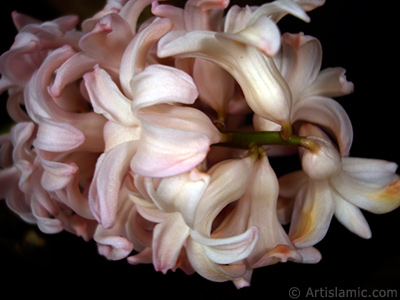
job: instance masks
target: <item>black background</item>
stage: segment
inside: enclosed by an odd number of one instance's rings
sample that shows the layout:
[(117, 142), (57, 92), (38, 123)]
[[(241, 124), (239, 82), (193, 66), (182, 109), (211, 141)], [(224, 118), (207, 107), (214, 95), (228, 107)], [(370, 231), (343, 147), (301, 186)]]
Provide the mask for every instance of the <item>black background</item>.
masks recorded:
[[(94, 242), (87, 243), (68, 233), (44, 235), (33, 226), (23, 223), (7, 209), (4, 202), (0, 202), (0, 273), (4, 276), (0, 281), (0, 292), (13, 291), (15, 296), (28, 293), (32, 296), (55, 296), (79, 295), (96, 296), (111, 292), (113, 296), (122, 295), (128, 298), (181, 297), (198, 299), (206, 297), (229, 296), (245, 297), (256, 296), (260, 299), (289, 299), (288, 292), (291, 287), (298, 287), (303, 296), (311, 289), (315, 290), (324, 289), (396, 289), (400, 294), (400, 268), (399, 239), (400, 209), (385, 215), (375, 215), (364, 212), (372, 230), (372, 240), (363, 240), (348, 231), (334, 219), (326, 238), (316, 246), (324, 257), (318, 265), (304, 265), (288, 263), (255, 270), (251, 287), (236, 291), (232, 283), (212, 283), (197, 275), (187, 276), (180, 271), (165, 275), (154, 271), (152, 265), (131, 266), (125, 260), (113, 262), (99, 256)], [(355, 84), (355, 93), (337, 100), (344, 106), (352, 121), (355, 135), (351, 156), (384, 159), (400, 163), (399, 148), (399, 110), (398, 25), (398, 16), (394, 15), (395, 7), (379, 5), (375, 2), (362, 0), (328, 0), (324, 6), (309, 13), (312, 21), (308, 25), (288, 15), (278, 24), (283, 32), (302, 32), (319, 38), (324, 49), (323, 67), (341, 66), (347, 70), (347, 78)], [(93, 0), (80, 1), (38, 0), (33, 1), (13, 0), (9, 6), (1, 9), (1, 53), (9, 49), (16, 33), (11, 21), (11, 11), (16, 10), (43, 20), (49, 20), (67, 13), (79, 14), (83, 19), (102, 7), (104, 2)], [(1, 95), (1, 122), (7, 122), (4, 108), (6, 96)], [(253, 0), (250, 4), (262, 4)], [(241, 4), (245, 1), (234, 1)]]

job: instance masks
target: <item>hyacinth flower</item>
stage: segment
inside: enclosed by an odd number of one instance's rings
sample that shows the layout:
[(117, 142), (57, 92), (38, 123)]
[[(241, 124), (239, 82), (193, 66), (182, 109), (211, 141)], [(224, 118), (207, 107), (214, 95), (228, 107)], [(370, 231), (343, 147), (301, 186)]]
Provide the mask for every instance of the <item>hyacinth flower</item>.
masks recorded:
[[(187, 274), (197, 273), (209, 280), (217, 282), (232, 281), (238, 289), (249, 285), (255, 269), (286, 262), (316, 264), (322, 259), (317, 244), (326, 237), (333, 216), (354, 234), (370, 239), (371, 231), (362, 210), (380, 214), (392, 211), (400, 205), (400, 190), (396, 164), (382, 160), (350, 157), (353, 135), (351, 121), (345, 110), (334, 98), (353, 93), (353, 83), (347, 80), (342, 67), (321, 69), (322, 47), (317, 38), (300, 33), (280, 33), (279, 20), (289, 15), (310, 23), (308, 12), (324, 4), (323, 0), (279, 0), (259, 6), (238, 7), (225, 0), (189, 0), (181, 7), (157, 1), (141, 0), (109, 0), (103, 9), (77, 27), (77, 17), (69, 16), (44, 23), (24, 15), (13, 12), (13, 19), (18, 31), (14, 45), (0, 57), (0, 93), (8, 93), (7, 110), (14, 123), (10, 132), (0, 137), (0, 197), (5, 199), (7, 206), (26, 222), (37, 225), (42, 232), (53, 234), (64, 230), (97, 243), (98, 252), (110, 260), (126, 260), (130, 265), (153, 264), (155, 270), (164, 273), (180, 269)], [(278, 178), (276, 169), (269, 164), (272, 156), (298, 155), (301, 169)], [(149, 6), (152, 14), (143, 21), (142, 12)]]

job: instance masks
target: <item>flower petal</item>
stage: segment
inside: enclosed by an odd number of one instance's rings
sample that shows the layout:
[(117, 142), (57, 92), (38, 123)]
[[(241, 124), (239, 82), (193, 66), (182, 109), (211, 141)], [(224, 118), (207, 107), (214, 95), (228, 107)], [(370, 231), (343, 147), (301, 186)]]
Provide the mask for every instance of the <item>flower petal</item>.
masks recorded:
[(128, 126), (138, 125), (139, 121), (136, 119), (131, 110), (131, 101), (124, 96), (120, 91), (118, 87), (107, 72), (100, 68), (96, 65), (93, 72), (87, 73), (84, 75), (85, 85), (88, 91), (94, 111), (98, 114), (102, 114), (109, 120)]
[(115, 224), (121, 186), (124, 179), (129, 169), (129, 162), (134, 154), (137, 146), (135, 141), (130, 141), (119, 145), (107, 153), (104, 153), (100, 156), (96, 165), (95, 173), (93, 179), (89, 192), (89, 203), (93, 213), (99, 223), (106, 229), (110, 228)]
[(216, 282), (222, 282), (236, 279), (242, 276), (246, 273), (246, 266), (243, 264), (219, 265), (210, 260), (206, 253), (205, 247), (190, 237), (189, 237), (186, 244), (188, 257), (191, 264), (197, 273), (198, 273), (203, 277)]
[(293, 95), (294, 102), (299, 101), (304, 97), (301, 96), (304, 88), (308, 86), (316, 79), (321, 67), (322, 57), (322, 48), (320, 42), (316, 38), (302, 34), (293, 34), (285, 33), (282, 37), (282, 54), (284, 58), (281, 60), (282, 64), (279, 69), (291, 88)]
[(180, 212), (187, 223), (189, 224), (193, 223), (194, 215), (199, 202), (203, 195), (209, 183), (210, 177), (208, 174), (201, 172), (196, 169), (193, 169), (188, 172), (173, 176), (163, 178), (158, 183), (155, 189), (154, 179), (150, 178), (145, 178), (145, 185), (147, 189), (147, 193), (152, 199), (155, 204), (162, 210), (166, 212)]
[(317, 96), (313, 96), (304, 99), (298, 103), (294, 105), (292, 112), (292, 122), (300, 121), (304, 121), (318, 125), (322, 127), (332, 135), (339, 146), (341, 156), (348, 156), (349, 154), (353, 139), (353, 128), (349, 117), (346, 112), (340, 104), (334, 100), (329, 98)]
[(219, 142), (221, 137), (219, 132), (207, 116), (200, 111), (194, 108), (173, 106), (164, 104), (140, 110), (138, 116), (142, 123), (142, 132), (137, 152), (131, 162), (131, 169), (136, 173), (143, 176), (156, 177), (164, 177), (171, 176), (186, 172), (199, 164), (206, 156), (209, 150), (211, 144)]
[(242, 159), (237, 159), (225, 160), (213, 166), (208, 172), (211, 176), (210, 183), (203, 197), (198, 206), (195, 221), (192, 227), (201, 234), (205, 236), (209, 235), (211, 232), (212, 224), (219, 213), (230, 203), (237, 200), (245, 193), (251, 178), (251, 172), (254, 166), (254, 158), (250, 156)]
[(39, 124), (39, 128), (37, 133), (37, 137), (33, 143), (35, 147), (45, 151), (60, 152), (71, 150), (76, 148), (83, 144), (85, 140), (84, 134), (78, 129), (70, 124), (54, 122), (54, 121), (48, 119), (42, 118)]
[(252, 251), (258, 239), (259, 233), (258, 227), (252, 226), (245, 232), (239, 235), (227, 238), (209, 238), (200, 234), (196, 231), (191, 231), (191, 237), (196, 241), (201, 244), (205, 246), (205, 252), (208, 257), (214, 262), (220, 264), (229, 264), (246, 258)]
[(150, 65), (142, 72), (134, 77), (131, 82), (131, 89), (133, 93), (132, 111), (135, 113), (141, 108), (163, 103), (174, 103), (193, 104), (198, 96), (198, 92), (195, 84), (190, 76), (184, 72), (175, 68), (162, 65)]
[[(290, 114), (292, 98), (289, 87), (276, 67), (272, 59), (266, 57), (256, 49), (243, 43), (239, 43), (229, 34), (210, 32), (212, 31), (194, 31), (189, 33), (181, 32), (171, 32), (165, 35), (159, 42), (158, 57), (165, 57), (175, 55), (186, 57), (204, 58), (217, 64), (226, 70), (236, 79), (243, 91), (246, 101), (255, 113), (267, 119), (282, 125), (286, 128), (290, 122)], [(247, 73), (242, 71), (247, 69)]]
[(153, 263), (156, 271), (160, 271), (165, 274), (170, 269), (174, 268), (184, 243), (189, 235), (191, 229), (186, 224), (180, 213), (176, 212), (171, 214), (166, 220), (156, 225), (153, 234)]
[(369, 239), (372, 234), (369, 226), (365, 218), (361, 212), (359, 208), (344, 199), (336, 193), (333, 193), (335, 204), (335, 216), (347, 229), (363, 238)]
[(397, 168), (397, 164), (381, 160), (372, 159), (350, 158), (343, 158), (343, 172), (339, 175), (331, 179), (332, 184), (338, 193), (346, 200), (360, 208), (379, 214), (386, 213), (395, 209), (400, 205), (400, 178), (395, 172)]
[(323, 239), (327, 232), (334, 212), (334, 204), (328, 181), (323, 181), (315, 182), (310, 179), (308, 186), (305, 186), (300, 190), (295, 202), (289, 234), (289, 236), (296, 247), (301, 248), (309, 247), (314, 245)]
[(126, 48), (121, 60), (119, 73), (119, 77), (122, 89), (126, 96), (133, 100), (133, 92), (131, 85), (131, 81), (133, 77), (144, 70), (147, 65), (147, 57), (150, 50), (159, 39), (169, 31), (172, 29), (172, 22), (168, 19), (156, 19), (156, 20), (135, 35), (135, 36)]
[(338, 97), (346, 95), (352, 93), (354, 90), (354, 83), (347, 81), (345, 74), (345, 69), (338, 67), (335, 68), (327, 68), (321, 71), (318, 75), (314, 82), (309, 86), (308, 86), (304, 92), (305, 95), (319, 95), (327, 97)]

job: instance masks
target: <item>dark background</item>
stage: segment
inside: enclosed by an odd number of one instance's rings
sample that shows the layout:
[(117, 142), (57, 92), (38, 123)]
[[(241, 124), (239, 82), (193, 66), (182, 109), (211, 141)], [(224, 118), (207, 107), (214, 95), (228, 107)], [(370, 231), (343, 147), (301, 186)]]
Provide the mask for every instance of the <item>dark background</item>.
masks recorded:
[[(96, 296), (110, 292), (116, 296), (122, 292), (127, 298), (167, 296), (199, 299), (216, 295), (245, 297), (256, 296), (262, 299), (289, 299), (288, 292), (291, 287), (299, 287), (303, 297), (309, 289), (396, 289), (400, 295), (400, 258), (398, 243), (399, 238), (400, 210), (384, 215), (375, 215), (364, 212), (372, 230), (372, 240), (363, 240), (348, 231), (334, 219), (326, 238), (316, 246), (324, 257), (318, 265), (305, 265), (289, 263), (258, 269), (254, 272), (251, 287), (237, 291), (232, 283), (212, 283), (197, 275), (187, 276), (180, 271), (164, 275), (154, 271), (152, 265), (131, 266), (125, 260), (114, 262), (108, 261), (99, 255), (94, 242), (87, 243), (68, 233), (45, 235), (34, 227), (24, 223), (7, 209), (4, 202), (0, 200), (0, 275), (0, 292), (13, 291), (15, 296), (27, 293), (33, 296), (87, 295)], [(312, 21), (306, 24), (290, 16), (285, 17), (279, 24), (282, 32), (302, 32), (319, 38), (324, 49), (323, 67), (341, 66), (347, 70), (347, 78), (355, 84), (354, 94), (338, 99), (350, 116), (354, 129), (354, 144), (350, 156), (384, 159), (400, 163), (399, 148), (399, 98), (398, 40), (398, 17), (393, 15), (396, 7), (384, 6), (365, 0), (328, 0), (324, 6), (309, 13)], [(1, 32), (0, 54), (9, 49), (16, 33), (11, 21), (11, 11), (16, 10), (43, 20), (49, 20), (68, 13), (75, 13), (86, 19), (103, 6), (104, 1), (37, 0), (33, 1), (15, 0), (0, 10)], [(6, 96), (1, 95), (1, 116), (2, 124), (7, 121), (4, 107)], [(264, 3), (251, 0), (251, 5)], [(232, 1), (239, 4), (245, 1)]]

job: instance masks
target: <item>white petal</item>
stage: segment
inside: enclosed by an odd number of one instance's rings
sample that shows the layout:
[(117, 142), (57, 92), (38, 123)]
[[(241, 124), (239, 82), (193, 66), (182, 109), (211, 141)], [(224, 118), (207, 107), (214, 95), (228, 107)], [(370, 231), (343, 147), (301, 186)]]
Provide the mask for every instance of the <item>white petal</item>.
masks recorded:
[(205, 252), (208, 257), (214, 262), (220, 264), (229, 264), (238, 261), (247, 257), (251, 253), (258, 238), (259, 231), (257, 227), (253, 226), (243, 233), (243, 234), (232, 237), (226, 238), (209, 238), (204, 236), (200, 234), (196, 231), (191, 231), (191, 237), (196, 241), (201, 244), (205, 246)]
[(334, 193), (335, 209), (335, 217), (348, 229), (352, 232), (366, 239), (370, 238), (372, 234), (369, 226), (365, 218), (359, 209), (355, 206), (341, 197), (339, 194)]

